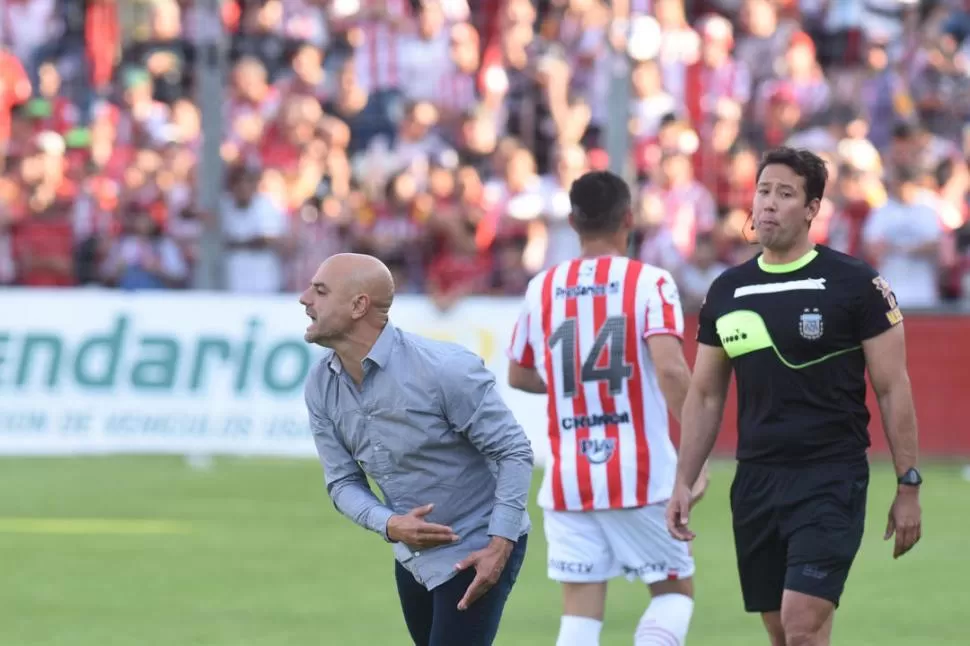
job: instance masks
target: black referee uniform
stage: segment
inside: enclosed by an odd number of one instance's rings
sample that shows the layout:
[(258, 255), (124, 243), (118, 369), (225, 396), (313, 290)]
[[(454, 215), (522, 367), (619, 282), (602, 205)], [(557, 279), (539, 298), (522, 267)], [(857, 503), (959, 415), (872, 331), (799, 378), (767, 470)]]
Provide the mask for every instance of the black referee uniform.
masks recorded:
[(837, 605), (863, 534), (869, 472), (866, 452), (870, 444), (862, 341), (880, 334), (903, 320), (888, 284), (866, 263), (820, 245), (798, 260), (784, 265), (763, 265), (761, 256), (724, 272), (712, 285), (700, 314), (698, 342), (724, 348), (736, 375), (738, 395), (738, 466), (730, 495), (740, 582), (747, 612), (779, 611), (784, 588), (826, 599)]

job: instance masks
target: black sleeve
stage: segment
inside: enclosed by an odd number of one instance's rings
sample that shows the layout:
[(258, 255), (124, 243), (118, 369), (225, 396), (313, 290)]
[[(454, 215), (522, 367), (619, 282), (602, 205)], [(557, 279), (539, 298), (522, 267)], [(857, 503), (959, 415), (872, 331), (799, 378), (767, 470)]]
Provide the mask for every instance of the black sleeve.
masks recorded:
[(872, 338), (902, 322), (903, 317), (889, 283), (871, 267), (866, 267), (860, 277), (857, 300), (857, 333), (859, 342)]
[(716, 329), (717, 312), (720, 308), (720, 294), (723, 290), (723, 281), (719, 278), (712, 283), (699, 312), (698, 321), (697, 339), (698, 343), (716, 347), (723, 347)]

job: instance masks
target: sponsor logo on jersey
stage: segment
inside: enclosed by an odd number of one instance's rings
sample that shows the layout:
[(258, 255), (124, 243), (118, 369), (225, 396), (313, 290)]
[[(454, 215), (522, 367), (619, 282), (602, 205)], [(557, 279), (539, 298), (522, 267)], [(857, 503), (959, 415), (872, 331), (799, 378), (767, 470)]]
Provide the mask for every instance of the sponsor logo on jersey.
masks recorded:
[(895, 307), (886, 313), (887, 320), (889, 321), (891, 325), (895, 325), (899, 323), (903, 320), (903, 316), (899, 308)]
[(571, 430), (585, 428), (590, 428), (608, 425), (616, 425), (630, 422), (630, 417), (628, 411), (623, 413), (605, 414), (597, 414), (585, 416), (565, 417), (560, 420), (561, 425), (564, 430)]
[(609, 294), (615, 294), (621, 292), (621, 285), (620, 281), (611, 281), (613, 282), (588, 285), (580, 285), (569, 287), (557, 287), (555, 291), (555, 298), (574, 298), (582, 296), (601, 296)]
[(601, 464), (605, 463), (611, 459), (615, 452), (616, 442), (614, 438), (595, 439), (587, 438), (580, 441), (580, 452), (587, 458), (590, 463), (597, 464)]
[(810, 309), (805, 308), (799, 320), (799, 331), (802, 337), (809, 340), (817, 340), (823, 335), (823, 319), (817, 308)]

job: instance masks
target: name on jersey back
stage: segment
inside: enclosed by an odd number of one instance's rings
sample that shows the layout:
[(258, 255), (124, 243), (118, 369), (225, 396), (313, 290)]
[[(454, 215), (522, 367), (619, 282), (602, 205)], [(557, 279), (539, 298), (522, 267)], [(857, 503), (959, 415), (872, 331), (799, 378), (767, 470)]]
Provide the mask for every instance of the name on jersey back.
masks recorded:
[(567, 287), (557, 287), (555, 291), (555, 298), (576, 298), (582, 296), (603, 296), (609, 294), (618, 294), (621, 290), (621, 285), (620, 281), (612, 281), (608, 283), (602, 283), (590, 285), (579, 285)]

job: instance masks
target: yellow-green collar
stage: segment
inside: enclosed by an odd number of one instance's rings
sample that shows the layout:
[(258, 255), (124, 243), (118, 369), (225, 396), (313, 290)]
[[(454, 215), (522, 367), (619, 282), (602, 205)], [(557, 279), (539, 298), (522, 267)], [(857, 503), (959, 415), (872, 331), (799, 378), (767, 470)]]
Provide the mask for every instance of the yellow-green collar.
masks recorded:
[(794, 272), (804, 267), (817, 257), (818, 252), (814, 247), (801, 257), (788, 263), (780, 264), (770, 264), (765, 262), (763, 255), (758, 257), (758, 264), (761, 270), (770, 273), (778, 274)]

